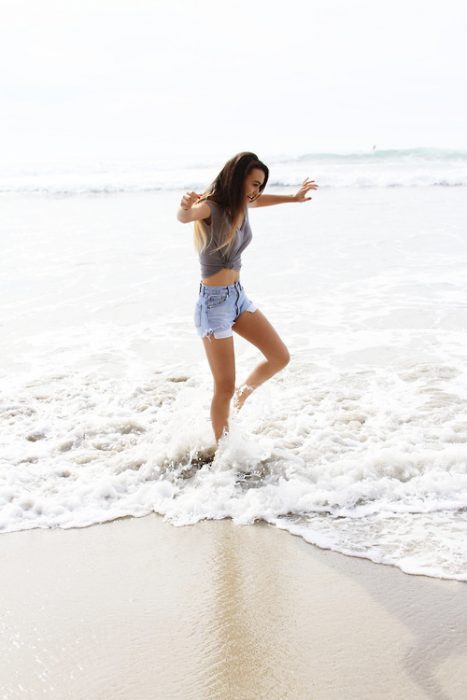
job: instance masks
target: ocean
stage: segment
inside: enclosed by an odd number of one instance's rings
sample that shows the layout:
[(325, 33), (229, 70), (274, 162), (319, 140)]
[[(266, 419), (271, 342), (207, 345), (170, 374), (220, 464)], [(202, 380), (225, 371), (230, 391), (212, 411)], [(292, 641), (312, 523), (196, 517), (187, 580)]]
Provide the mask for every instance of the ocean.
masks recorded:
[[(257, 154), (271, 167), (267, 193), (292, 193), (307, 176), (320, 184), (311, 201), (249, 209), (254, 241), (243, 254), (241, 278), (247, 293), (277, 329), (290, 351), (291, 363), (252, 395), (237, 416), (213, 463), (200, 466), (196, 461), (214, 444), (209, 412), (213, 381), (192, 319), (199, 286), (199, 267), (192, 241), (192, 226), (175, 220), (179, 201), (186, 190), (204, 191), (230, 156), (181, 160), (152, 158), (140, 161), (22, 165), (3, 164), (0, 168), (0, 533), (36, 528), (83, 527), (121, 517), (159, 513), (175, 526), (193, 525), (203, 519), (231, 518), (239, 526), (262, 520), (324, 548), (398, 567), (406, 573), (467, 581), (467, 200), (467, 151), (419, 148), (361, 153)], [(241, 383), (261, 357), (256, 348), (235, 337), (237, 384)]]

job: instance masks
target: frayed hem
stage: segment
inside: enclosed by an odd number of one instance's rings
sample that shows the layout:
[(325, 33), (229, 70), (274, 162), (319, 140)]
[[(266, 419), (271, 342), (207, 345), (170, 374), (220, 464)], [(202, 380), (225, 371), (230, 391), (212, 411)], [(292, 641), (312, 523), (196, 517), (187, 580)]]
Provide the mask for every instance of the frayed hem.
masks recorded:
[(217, 340), (225, 339), (234, 336), (231, 328), (215, 331), (211, 329), (202, 335), (200, 335), (201, 339), (207, 338), (211, 343), (213, 338)]

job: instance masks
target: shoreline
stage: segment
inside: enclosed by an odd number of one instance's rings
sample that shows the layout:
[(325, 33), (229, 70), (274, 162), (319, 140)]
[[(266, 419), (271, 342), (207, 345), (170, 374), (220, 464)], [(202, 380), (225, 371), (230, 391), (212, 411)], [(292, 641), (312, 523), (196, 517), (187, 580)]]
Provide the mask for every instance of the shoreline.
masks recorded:
[(460, 582), (405, 574), (396, 568), (318, 548), (291, 534), (262, 522), (247, 526), (234, 525), (230, 520), (202, 521), (193, 526), (175, 527), (156, 514), (139, 518), (127, 517), (85, 528), (19, 531), (0, 536), (3, 577), (0, 687), (4, 698), (134, 699), (279, 699), (404, 697), (462, 699), (467, 679), (467, 587)]

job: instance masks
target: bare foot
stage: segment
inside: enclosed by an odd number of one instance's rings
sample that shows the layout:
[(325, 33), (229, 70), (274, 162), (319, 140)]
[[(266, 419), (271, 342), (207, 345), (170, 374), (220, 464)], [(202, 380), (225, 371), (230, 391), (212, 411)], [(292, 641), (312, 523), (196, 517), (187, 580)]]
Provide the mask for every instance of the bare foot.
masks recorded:
[(244, 384), (237, 389), (235, 393), (233, 402), (235, 410), (239, 411), (242, 407), (246, 400), (254, 390), (255, 387), (250, 385)]

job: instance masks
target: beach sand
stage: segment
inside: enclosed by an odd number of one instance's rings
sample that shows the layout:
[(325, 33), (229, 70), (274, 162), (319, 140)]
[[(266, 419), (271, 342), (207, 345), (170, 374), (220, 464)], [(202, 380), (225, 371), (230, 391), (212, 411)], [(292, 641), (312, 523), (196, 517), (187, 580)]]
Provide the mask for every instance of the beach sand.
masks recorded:
[(288, 533), (259, 522), (252, 526), (237, 526), (229, 520), (204, 521), (193, 526), (174, 527), (157, 514), (140, 518), (125, 518), (85, 528), (20, 531), (0, 536), (0, 553), (2, 565), (0, 698), (49, 698), (95, 700), (182, 699), (283, 700), (371, 698), (415, 698), (465, 699), (467, 683), (467, 586), (460, 582), (404, 574), (398, 569), (320, 549)]

